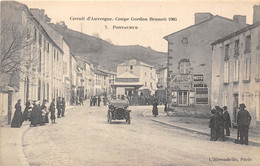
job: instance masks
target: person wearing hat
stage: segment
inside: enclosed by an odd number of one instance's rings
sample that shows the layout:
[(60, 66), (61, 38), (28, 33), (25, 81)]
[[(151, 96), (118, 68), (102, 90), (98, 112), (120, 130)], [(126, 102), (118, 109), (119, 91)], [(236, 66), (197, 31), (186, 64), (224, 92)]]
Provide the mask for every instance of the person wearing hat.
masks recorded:
[(224, 113), (223, 112), (224, 122), (224, 130), (226, 130), (226, 134), (224, 135), (229, 136), (230, 136), (230, 132), (229, 128), (231, 127), (231, 123), (230, 116), (227, 110), (227, 106), (225, 106), (223, 107)]
[(216, 110), (214, 109), (211, 110), (212, 115), (209, 121), (210, 135), (210, 141), (216, 141), (217, 139), (217, 119)]
[(217, 140), (219, 137), (221, 141), (224, 141), (224, 120), (223, 113), (223, 109), (218, 106), (215, 106), (216, 112), (217, 129)]
[(11, 123), (11, 127), (14, 128), (20, 128), (24, 120), (23, 121), (23, 117), (21, 109), (21, 99), (19, 99), (15, 105), (15, 113)]
[(243, 104), (240, 104), (239, 110), (237, 116), (237, 121), (240, 137), (240, 144), (243, 144), (248, 145), (248, 131), (251, 120), (251, 116), (249, 112), (244, 108), (246, 108), (245, 104), (241, 103)]

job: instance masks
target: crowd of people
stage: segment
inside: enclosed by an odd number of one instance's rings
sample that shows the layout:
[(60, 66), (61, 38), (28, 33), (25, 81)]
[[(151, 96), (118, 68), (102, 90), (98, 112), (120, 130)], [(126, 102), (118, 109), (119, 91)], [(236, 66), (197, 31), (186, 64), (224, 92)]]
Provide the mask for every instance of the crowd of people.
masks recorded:
[(23, 122), (28, 120), (31, 122), (30, 125), (32, 127), (38, 126), (42, 126), (49, 122), (49, 112), (50, 114), (50, 118), (52, 123), (55, 123), (56, 116), (55, 113), (57, 108), (57, 116), (58, 118), (65, 117), (65, 109), (66, 105), (65, 98), (58, 97), (55, 105), (55, 100), (54, 98), (50, 104), (49, 108), (47, 108), (47, 100), (43, 100), (41, 105), (41, 101), (30, 101), (28, 98), (25, 104), (25, 108), (23, 114), (22, 112), (21, 99), (18, 100), (15, 106), (15, 113), (11, 123), (11, 127), (17, 128), (21, 127)]
[[(55, 99), (53, 99), (48, 109), (46, 105), (48, 100), (43, 100), (42, 104), (38, 101), (31, 101), (28, 99), (26, 100), (24, 112), (22, 114), (21, 99), (19, 99), (15, 105), (15, 111), (14, 116), (11, 123), (11, 127), (21, 127), (22, 123), (27, 120), (31, 121), (30, 126), (36, 127), (34, 126), (44, 125), (49, 122), (49, 112), (50, 114), (50, 118), (52, 123), (56, 123), (55, 122), (56, 117), (55, 112), (57, 108), (57, 117), (60, 118), (65, 116), (65, 106), (66, 108), (65, 98), (58, 97), (55, 105)], [(230, 132), (231, 122), (230, 117), (227, 106), (225, 106), (222, 108), (216, 105), (215, 108), (211, 110), (212, 115), (209, 121), (210, 135), (210, 141), (216, 141), (218, 140), (225, 141), (225, 136), (230, 136)], [(246, 108), (245, 104), (240, 104), (238, 113), (237, 114), (237, 126), (238, 124), (237, 138), (236, 142), (242, 144), (248, 145), (248, 132), (251, 119), (251, 114), (244, 108)], [(107, 96), (103, 95), (104, 96), (98, 95), (100, 96), (91, 96), (90, 101), (90, 106), (100, 106), (102, 99), (103, 101), (103, 105), (106, 106), (108, 101)], [(157, 107), (159, 103), (154, 96), (151, 103), (153, 107), (152, 110), (153, 115), (155, 118), (158, 114), (158, 109)], [(83, 99), (79, 100), (80, 105), (83, 105)], [(122, 96), (127, 100), (129, 99)], [(120, 97), (122, 101), (122, 97)]]
[[(220, 106), (215, 106), (215, 108), (211, 110), (212, 115), (209, 121), (210, 135), (210, 140), (213, 141), (222, 140), (220, 141), (225, 141), (225, 136), (230, 136), (230, 131), (231, 123), (230, 116), (227, 110), (227, 105), (222, 108), (218, 107)], [(245, 108), (246, 108), (245, 104), (240, 104), (238, 113), (237, 114), (237, 123), (238, 127), (237, 136), (237, 140), (234, 142), (238, 143), (248, 145), (248, 131), (251, 119), (251, 115), (250, 114)]]
[(90, 99), (90, 104), (91, 108), (93, 106), (101, 106), (101, 101), (103, 101), (103, 105), (106, 106), (107, 104), (108, 99), (106, 95), (101, 95), (103, 96), (99, 95), (97, 96), (91, 96)]

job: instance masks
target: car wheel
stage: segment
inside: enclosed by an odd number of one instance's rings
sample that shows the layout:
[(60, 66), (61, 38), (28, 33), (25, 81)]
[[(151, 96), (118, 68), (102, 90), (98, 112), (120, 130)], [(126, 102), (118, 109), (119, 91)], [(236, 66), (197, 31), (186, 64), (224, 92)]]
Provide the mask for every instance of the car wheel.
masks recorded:
[(109, 112), (108, 116), (109, 116), (108, 122), (111, 124), (112, 122), (112, 112)]
[(127, 124), (130, 124), (131, 122), (130, 113), (128, 113), (127, 118)]

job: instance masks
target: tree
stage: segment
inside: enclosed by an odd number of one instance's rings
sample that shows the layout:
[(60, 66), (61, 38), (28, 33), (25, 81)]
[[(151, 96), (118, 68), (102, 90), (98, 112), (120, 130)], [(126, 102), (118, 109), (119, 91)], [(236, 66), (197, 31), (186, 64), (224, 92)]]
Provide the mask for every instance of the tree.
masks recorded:
[(17, 21), (15, 21), (15, 19), (4, 17), (6, 18), (1, 18), (1, 29), (0, 33), (1, 37), (1, 46), (0, 69), (0, 73), (1, 77), (4, 76), (13, 76), (14, 74), (27, 72), (25, 73), (30, 74), (29, 69), (33, 66), (38, 65), (36, 64), (40, 62), (39, 61), (38, 57), (34, 55), (36, 48), (33, 47), (33, 43), (37, 40), (36, 38), (32, 37), (32, 33), (29, 27), (25, 27), (21, 22)]

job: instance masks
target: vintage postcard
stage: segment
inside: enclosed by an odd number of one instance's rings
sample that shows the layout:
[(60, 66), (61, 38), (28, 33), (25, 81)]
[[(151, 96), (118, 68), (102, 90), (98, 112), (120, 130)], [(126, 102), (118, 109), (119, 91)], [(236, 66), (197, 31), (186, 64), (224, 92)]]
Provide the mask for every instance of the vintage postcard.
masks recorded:
[(255, 166), (260, 165), (260, 16), (260, 0), (244, 0), (240, 1), (228, 0), (210, 0), (118, 1), (103, 0), (99, 1), (58, 0), (60, 1), (16, 0), (16, 1), (0, 1), (1, 21), (0, 96), (1, 128), (0, 133), (0, 166), (28, 165), (33, 166), (149, 166), (186, 166), (231, 165)]

